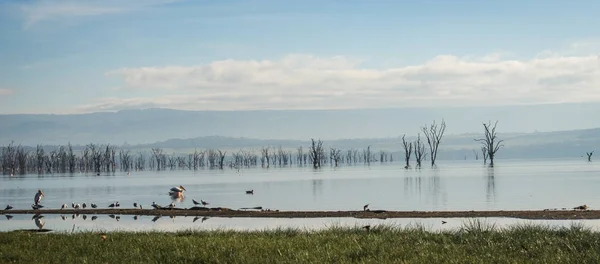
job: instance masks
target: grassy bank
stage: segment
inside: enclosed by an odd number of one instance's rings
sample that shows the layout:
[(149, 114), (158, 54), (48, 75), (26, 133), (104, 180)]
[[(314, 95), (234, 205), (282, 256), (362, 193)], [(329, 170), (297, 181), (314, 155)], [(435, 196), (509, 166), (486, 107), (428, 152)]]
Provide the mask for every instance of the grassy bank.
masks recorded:
[(273, 231), (251, 232), (221, 231), (194, 231), (171, 233), (139, 233), (123, 232), (107, 233), (104, 241), (99, 233), (75, 233), (71, 234), (49, 233), (44, 234), (19, 232), (0, 233), (0, 263), (173, 263), (347, 263), (351, 262), (374, 263), (525, 263), (600, 263), (600, 234), (579, 226), (556, 228), (541, 226), (515, 226), (501, 230), (473, 221), (458, 230), (441, 232), (429, 232), (422, 228), (400, 228), (385, 226), (372, 227), (369, 232), (361, 228), (332, 228), (324, 231), (312, 232), (285, 229)]

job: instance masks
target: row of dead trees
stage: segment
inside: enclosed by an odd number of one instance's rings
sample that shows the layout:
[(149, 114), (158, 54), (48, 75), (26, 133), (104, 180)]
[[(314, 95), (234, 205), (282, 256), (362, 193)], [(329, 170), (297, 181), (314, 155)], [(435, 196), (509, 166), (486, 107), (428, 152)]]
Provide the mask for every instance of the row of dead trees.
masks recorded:
[(311, 139), (311, 143), (307, 150), (301, 146), (295, 152), (288, 149), (267, 147), (261, 149), (259, 156), (252, 150), (241, 150), (232, 153), (228, 156), (226, 151), (218, 149), (196, 150), (192, 153), (179, 155), (166, 153), (163, 148), (153, 148), (149, 151), (139, 151), (135, 152), (129, 149), (120, 149), (113, 145), (88, 144), (76, 151), (71, 144), (50, 148), (39, 145), (34, 149), (12, 143), (5, 147), (0, 148), (0, 166), (3, 174), (46, 173), (64, 173), (87, 172), (99, 173), (120, 171), (157, 170), (164, 170), (185, 169), (194, 170), (207, 168), (214, 169), (250, 167), (261, 166), (265, 168), (272, 166), (311, 166), (316, 169), (326, 165), (335, 166), (342, 164), (370, 164), (374, 162), (393, 162), (393, 157), (391, 153), (384, 151), (373, 152), (370, 146), (365, 149), (351, 149), (344, 151), (333, 147), (326, 150), (321, 140)]

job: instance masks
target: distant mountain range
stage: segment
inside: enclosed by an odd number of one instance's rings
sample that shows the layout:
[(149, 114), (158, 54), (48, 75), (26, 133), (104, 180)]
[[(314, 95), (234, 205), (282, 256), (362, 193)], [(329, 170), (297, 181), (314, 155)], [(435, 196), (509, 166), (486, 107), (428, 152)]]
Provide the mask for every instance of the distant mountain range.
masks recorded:
[[(394, 143), (402, 134), (415, 135), (420, 131), (420, 127), (435, 120), (439, 123), (443, 117), (447, 124), (446, 135), (459, 135), (467, 133), (483, 133), (482, 122), (498, 120), (498, 133), (519, 132), (552, 131), (595, 128), (599, 126), (600, 103), (584, 103), (580, 104), (555, 104), (524, 106), (478, 107), (370, 109), (340, 110), (308, 110), (222, 111), (187, 111), (164, 109), (129, 110), (113, 112), (68, 115), (28, 114), (0, 115), (0, 145), (6, 145), (12, 141), (26, 145), (47, 144), (67, 144), (108, 143), (121, 145), (125, 143), (133, 145), (140, 144), (151, 144), (160, 140), (196, 138), (191, 141), (232, 147), (242, 142), (256, 142), (252, 145), (260, 145), (265, 142), (259, 140), (282, 139), (282, 144), (291, 140), (308, 141), (311, 137), (330, 141), (334, 139), (362, 139), (357, 141), (347, 140), (345, 144), (357, 144), (367, 138), (390, 138)], [(189, 140), (172, 140), (158, 144), (187, 145)], [(537, 142), (543, 134), (532, 134), (524, 137)], [(567, 137), (571, 137), (572, 132), (566, 131), (551, 135), (562, 139), (562, 133)], [(588, 133), (597, 134), (597, 130), (589, 130)], [(239, 138), (243, 139), (220, 138), (215, 136)], [(553, 144), (562, 143), (553, 140)], [(209, 137), (202, 140), (197, 138)]]

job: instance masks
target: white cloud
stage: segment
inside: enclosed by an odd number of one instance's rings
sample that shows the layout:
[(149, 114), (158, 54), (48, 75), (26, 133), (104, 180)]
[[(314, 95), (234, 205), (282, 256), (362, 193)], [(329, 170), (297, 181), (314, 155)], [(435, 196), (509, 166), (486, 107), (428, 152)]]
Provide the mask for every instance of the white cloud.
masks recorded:
[(24, 27), (27, 28), (35, 24), (43, 21), (68, 18), (76, 17), (93, 16), (131, 11), (145, 7), (173, 2), (178, 0), (37, 0), (26, 4), (22, 4), (20, 7), (25, 17)]
[(11, 89), (6, 89), (0, 88), (0, 96), (6, 96), (11, 95), (15, 92)]
[(206, 65), (127, 68), (110, 71), (107, 76), (121, 78), (124, 83), (121, 88), (141, 93), (161, 91), (168, 95), (159, 97), (107, 98), (101, 99), (95, 103), (78, 107), (79, 111), (114, 110), (129, 108), (162, 107), (184, 109), (224, 110), (251, 109), (325, 109), (418, 106), (450, 106), (520, 104), (600, 101), (600, 60), (597, 55), (560, 57), (556, 56), (523, 60), (504, 60), (497, 54), (476, 58), (464, 58), (448, 55), (440, 55), (420, 65), (383, 69), (363, 69), (358, 62), (341, 56), (327, 58), (293, 54), (277, 60), (245, 61), (230, 60), (216, 61)]

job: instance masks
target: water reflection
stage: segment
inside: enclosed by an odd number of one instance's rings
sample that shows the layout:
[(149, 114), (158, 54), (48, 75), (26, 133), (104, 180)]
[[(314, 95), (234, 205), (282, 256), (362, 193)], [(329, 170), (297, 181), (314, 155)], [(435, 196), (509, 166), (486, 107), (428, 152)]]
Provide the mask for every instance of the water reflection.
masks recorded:
[(304, 230), (319, 230), (334, 226), (347, 227), (360, 227), (368, 225), (375, 226), (380, 224), (407, 227), (416, 225), (421, 226), (427, 230), (447, 230), (461, 227), (466, 221), (479, 220), (485, 223), (494, 224), (498, 227), (505, 227), (514, 224), (539, 224), (549, 226), (568, 226), (574, 223), (582, 224), (596, 230), (600, 225), (600, 220), (532, 220), (509, 218), (431, 218), (418, 219), (412, 218), (378, 219), (332, 218), (240, 218), (204, 217), (200, 216), (192, 217), (182, 217), (170, 218), (171, 221), (155, 221), (161, 216), (138, 216), (139, 221), (129, 217), (122, 218), (120, 222), (106, 215), (99, 215), (98, 222), (85, 221), (81, 218), (61, 220), (61, 218), (53, 215), (37, 215), (31, 220), (31, 215), (16, 215), (14, 219), (8, 220), (0, 219), (0, 231), (8, 231), (22, 229), (31, 230), (31, 222), (34, 222), (37, 231), (71, 232), (76, 231), (166, 231), (193, 230), (264, 230), (280, 228), (296, 228)]
[(493, 199), (495, 202), (496, 192), (495, 179), (494, 177), (495, 171), (494, 167), (488, 167), (487, 170), (487, 176), (486, 180), (487, 184), (486, 191), (486, 200), (489, 204)]
[[(392, 164), (388, 165), (373, 164), (369, 167), (360, 165), (335, 168), (323, 168), (313, 174), (310, 168), (245, 169), (243, 175), (234, 170), (212, 171), (208, 170), (188, 171), (163, 171), (159, 172), (141, 171), (129, 176), (124, 173), (109, 177), (80, 174), (70, 175), (53, 174), (38, 178), (34, 175), (25, 175), (12, 178), (0, 175), (0, 199), (18, 209), (29, 209), (31, 204), (31, 194), (40, 189), (45, 190), (44, 205), (50, 209), (58, 209), (63, 204), (72, 204), (73, 200), (89, 205), (96, 202), (101, 209), (118, 200), (130, 206), (135, 202), (149, 208), (153, 201), (162, 205), (173, 203), (186, 208), (193, 206), (190, 199), (203, 199), (222, 207), (235, 208), (254, 206), (284, 210), (353, 210), (366, 202), (386, 210), (515, 210), (571, 207), (597, 200), (597, 191), (600, 187), (600, 181), (596, 176), (600, 170), (600, 163), (585, 163), (584, 167), (579, 160), (524, 161), (503, 160), (493, 168), (482, 169), (480, 162), (456, 162), (444, 160), (439, 163), (437, 168), (403, 169), (403, 165)], [(187, 187), (186, 197), (171, 199), (166, 190), (171, 187), (174, 180)], [(255, 195), (246, 195), (245, 190), (256, 190)], [(502, 179), (502, 184), (496, 184), (495, 178)], [(559, 197), (556, 193), (565, 194)]]

